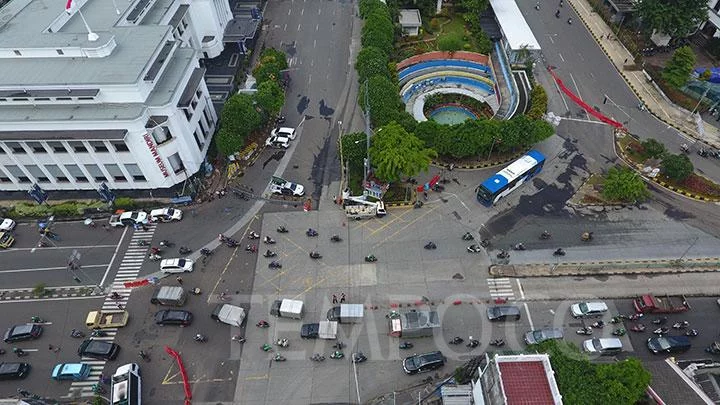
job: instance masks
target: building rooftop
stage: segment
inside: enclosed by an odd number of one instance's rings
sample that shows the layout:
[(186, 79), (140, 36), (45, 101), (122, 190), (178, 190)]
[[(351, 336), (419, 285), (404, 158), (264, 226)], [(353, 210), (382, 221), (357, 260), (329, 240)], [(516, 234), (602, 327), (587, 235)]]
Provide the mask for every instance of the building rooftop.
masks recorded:
[(422, 25), (421, 21), (421, 17), (420, 13), (418, 9), (401, 9), (400, 11), (399, 22), (401, 26), (406, 27), (418, 27)]
[(511, 49), (516, 50), (526, 48), (529, 50), (540, 50), (541, 48), (533, 33), (515, 1), (497, 0), (490, 0), (490, 4), (508, 43)]
[(554, 374), (547, 355), (533, 355), (501, 356), (497, 355), (495, 359), (500, 375), (503, 391), (508, 405), (558, 405), (563, 403), (554, 378)]
[(650, 361), (644, 363), (644, 367), (652, 374), (652, 379), (650, 383), (650, 387), (655, 393), (659, 397), (667, 404), (698, 405), (707, 403), (707, 392), (703, 392), (702, 385), (699, 388), (681, 369), (689, 366), (696, 370), (691, 364), (678, 366), (673, 363), (670, 358), (663, 361)]

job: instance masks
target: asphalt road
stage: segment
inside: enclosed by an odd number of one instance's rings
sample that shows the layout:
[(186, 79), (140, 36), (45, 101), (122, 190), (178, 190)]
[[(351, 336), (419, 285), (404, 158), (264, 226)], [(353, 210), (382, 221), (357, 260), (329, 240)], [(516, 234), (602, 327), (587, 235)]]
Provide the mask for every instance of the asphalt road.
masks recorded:
[[(532, 2), (517, 3), (542, 49), (547, 65), (556, 67), (555, 71), (569, 89), (591, 106), (595, 107), (602, 113), (624, 124), (630, 132), (639, 136), (643, 139), (654, 138), (665, 144), (670, 152), (680, 153), (680, 145), (692, 142), (675, 130), (655, 118), (648, 111), (640, 111), (637, 107), (639, 100), (627, 85), (569, 5), (560, 9), (561, 17), (555, 18), (556, 6), (544, 3), (540, 10), (535, 10)], [(549, 100), (549, 110), (559, 115), (580, 118), (589, 118), (574, 102), (561, 93), (542, 63), (538, 63), (535, 73), (539, 82), (548, 90)], [(720, 162), (716, 159), (705, 159), (693, 153), (689, 156), (698, 171), (716, 181), (720, 181)], [(574, 24), (567, 24), (567, 17), (573, 17)], [(606, 94), (611, 101), (602, 104)]]

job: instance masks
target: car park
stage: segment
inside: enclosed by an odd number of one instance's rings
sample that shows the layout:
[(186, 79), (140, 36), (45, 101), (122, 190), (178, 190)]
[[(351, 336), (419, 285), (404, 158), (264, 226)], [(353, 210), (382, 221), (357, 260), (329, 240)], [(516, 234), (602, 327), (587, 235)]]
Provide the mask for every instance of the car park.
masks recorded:
[(4, 380), (19, 379), (25, 378), (30, 371), (31, 367), (28, 363), (18, 362), (2, 362), (0, 365), (0, 380)]
[(81, 381), (88, 378), (91, 370), (91, 365), (84, 363), (62, 363), (55, 366), (51, 374), (51, 378), (57, 380), (64, 380)]
[(167, 325), (172, 325), (187, 326), (192, 323), (193, 316), (191, 312), (183, 310), (161, 310), (156, 313), (154, 317), (156, 324), (164, 326)]
[(318, 338), (319, 334), (319, 323), (311, 323), (309, 324), (303, 324), (301, 328), (301, 337), (304, 339), (314, 339)]
[(157, 209), (150, 211), (150, 220), (156, 222), (169, 222), (175, 220), (180, 221), (183, 217), (183, 212), (175, 208), (167, 207), (165, 208)]
[(435, 370), (445, 365), (446, 359), (440, 351), (432, 352), (410, 356), (403, 360), (403, 369), (408, 374), (415, 374)]
[(544, 328), (540, 329), (534, 330), (527, 332), (524, 336), (524, 340), (526, 344), (538, 344), (548, 340), (558, 339), (563, 339), (564, 336), (562, 328)]
[(266, 146), (276, 148), (283, 148), (287, 149), (289, 147), (290, 139), (286, 137), (277, 135), (271, 135), (266, 141)]
[(117, 357), (120, 350), (120, 346), (114, 343), (102, 340), (86, 339), (80, 345), (77, 352), (79, 356), (84, 357), (92, 358), (100, 360), (113, 360)]
[(587, 353), (593, 354), (606, 355), (613, 355), (621, 352), (623, 347), (621, 340), (617, 338), (592, 338), (584, 341), (582, 345), (583, 350)]
[(291, 182), (286, 182), (283, 184), (270, 183), (270, 189), (273, 194), (278, 194), (292, 196), (302, 196), (305, 194), (304, 187), (299, 184)]
[(647, 342), (647, 346), (650, 351), (655, 354), (662, 353), (679, 353), (684, 352), (690, 349), (692, 345), (690, 339), (686, 336), (679, 335), (681, 336), (661, 336), (648, 338)]
[(0, 220), (0, 232), (8, 232), (13, 231), (16, 226), (16, 222), (9, 218), (3, 218), (1, 219)]
[(4, 342), (8, 343), (35, 339), (39, 338), (42, 334), (43, 330), (42, 326), (35, 324), (24, 324), (22, 325), (17, 325), (13, 326), (7, 330), (4, 336)]
[(487, 307), (487, 314), (489, 321), (494, 321), (519, 320), (521, 316), (519, 307), (511, 306), (496, 306), (492, 307)]
[(191, 260), (183, 258), (176, 258), (172, 259), (165, 259), (161, 260), (160, 267), (161, 272), (166, 273), (177, 273), (192, 272), (193, 270), (194, 262)]
[(285, 137), (293, 141), (296, 137), (295, 128), (287, 127), (279, 127), (281, 128), (276, 128), (271, 131), (271, 136), (276, 136)]
[(572, 304), (570, 308), (572, 316), (576, 318), (587, 317), (594, 317), (601, 316), (606, 313), (608, 309), (607, 305), (603, 302), (583, 302), (579, 303)]

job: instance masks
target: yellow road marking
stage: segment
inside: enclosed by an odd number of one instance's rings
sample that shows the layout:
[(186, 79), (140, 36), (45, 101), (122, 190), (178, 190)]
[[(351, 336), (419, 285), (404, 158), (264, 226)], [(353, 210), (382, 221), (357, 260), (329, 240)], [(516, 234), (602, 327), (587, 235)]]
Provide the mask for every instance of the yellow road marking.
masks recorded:
[(410, 226), (439, 208), (439, 204), (433, 208), (428, 210), (423, 210), (423, 214), (419, 216), (413, 220), (409, 221), (406, 225), (389, 235), (378, 243), (373, 246), (374, 249), (378, 247), (381, 244), (392, 238), (400, 232), (406, 229)]

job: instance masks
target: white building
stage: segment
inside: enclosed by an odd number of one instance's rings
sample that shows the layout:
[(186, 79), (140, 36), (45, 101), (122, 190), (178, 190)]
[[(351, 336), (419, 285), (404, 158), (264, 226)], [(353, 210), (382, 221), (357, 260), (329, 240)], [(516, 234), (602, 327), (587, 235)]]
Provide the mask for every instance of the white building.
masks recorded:
[(720, 37), (720, 0), (709, 0), (707, 4), (708, 6), (708, 20), (701, 25), (701, 31), (704, 36), (708, 38), (716, 37)]
[(218, 56), (223, 48), (223, 33), (232, 16), (227, 0), (76, 0), (66, 12), (65, 1), (13, 0), (0, 9), (0, 176), (0, 191), (27, 191), (34, 182), (46, 190), (96, 189), (103, 181), (112, 189), (150, 189), (171, 187), (197, 172), (201, 166), (217, 122), (198, 58)]

